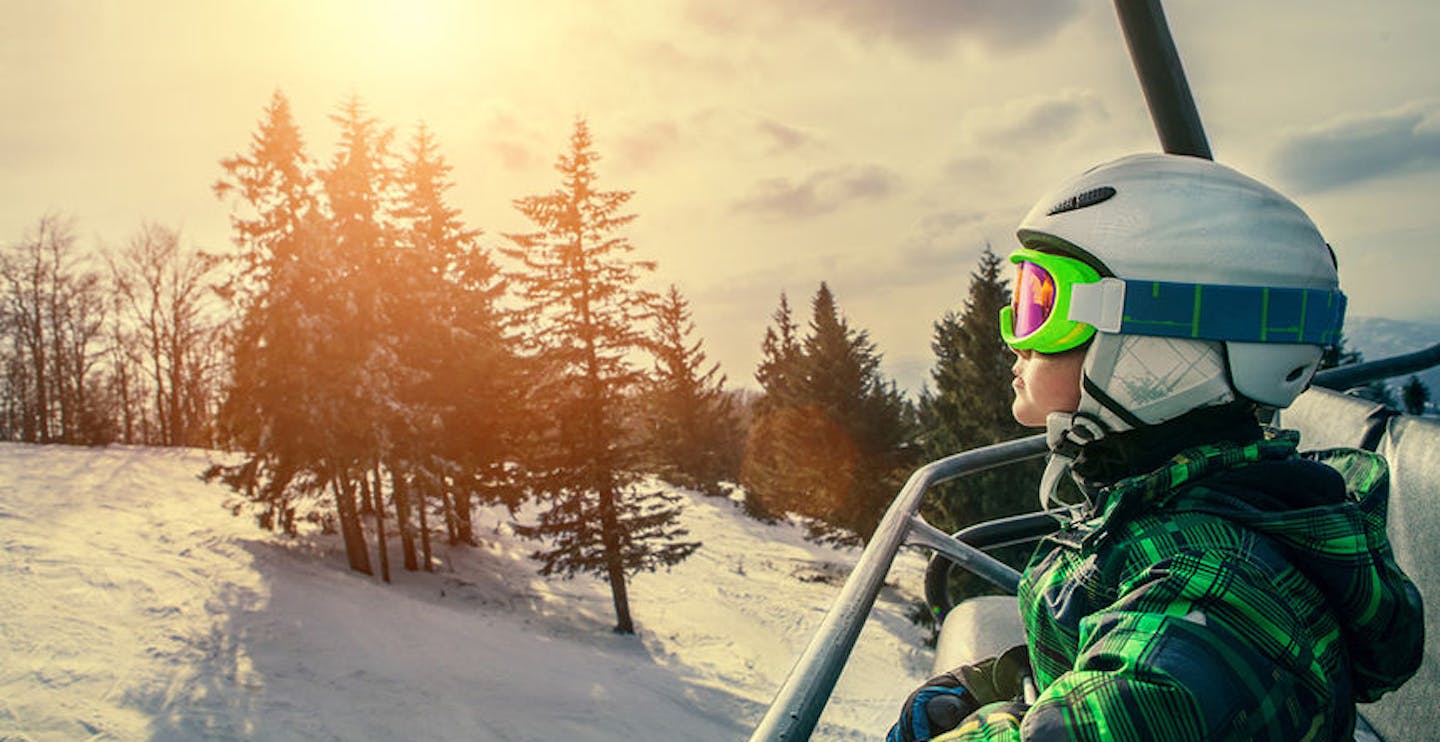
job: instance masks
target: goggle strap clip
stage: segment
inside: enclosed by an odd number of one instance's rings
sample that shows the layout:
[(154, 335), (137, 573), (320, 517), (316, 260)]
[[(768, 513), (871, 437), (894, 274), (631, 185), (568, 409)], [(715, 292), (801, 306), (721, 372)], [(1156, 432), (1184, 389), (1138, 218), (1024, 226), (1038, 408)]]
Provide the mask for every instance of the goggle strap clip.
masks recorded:
[(1055, 503), (1072, 507), (1079, 503), (1065, 503), (1056, 497), (1059, 483), (1064, 476), (1069, 473), (1074, 462), (1079, 456), (1084, 446), (1104, 438), (1110, 431), (1103, 422), (1083, 412), (1068, 413), (1064, 412), (1049, 413), (1046, 419), (1046, 429), (1047, 446), (1050, 450), (1046, 467), (1042, 474), (1039, 490), (1039, 501), (1042, 509), (1048, 509)]
[(1038, 492), (1040, 509), (1045, 510), (1051, 509), (1059, 500), (1056, 496), (1059, 484), (1063, 477), (1069, 473), (1074, 459), (1053, 453), (1047, 458), (1046, 467), (1042, 474)]
[(1068, 319), (1089, 324), (1101, 332), (1118, 333), (1122, 327), (1125, 302), (1126, 281), (1108, 276), (1097, 282), (1075, 284), (1071, 286)]

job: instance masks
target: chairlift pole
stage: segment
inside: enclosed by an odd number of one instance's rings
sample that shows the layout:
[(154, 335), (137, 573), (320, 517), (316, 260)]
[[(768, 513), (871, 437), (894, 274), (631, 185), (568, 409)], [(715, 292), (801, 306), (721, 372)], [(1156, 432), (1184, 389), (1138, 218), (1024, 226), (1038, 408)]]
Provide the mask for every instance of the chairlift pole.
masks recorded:
[[(1176, 47), (1159, 0), (1114, 0), (1121, 28), (1153, 122), (1165, 153), (1214, 159)], [(1322, 371), (1315, 375), (1313, 385), (1341, 391), (1373, 381), (1424, 370), (1440, 364), (1440, 343), (1428, 348), (1399, 356)]]
[(1115, 5), (1124, 37), (1148, 107), (1165, 153), (1214, 159), (1209, 145), (1176, 48), (1159, 0), (1115, 0)]

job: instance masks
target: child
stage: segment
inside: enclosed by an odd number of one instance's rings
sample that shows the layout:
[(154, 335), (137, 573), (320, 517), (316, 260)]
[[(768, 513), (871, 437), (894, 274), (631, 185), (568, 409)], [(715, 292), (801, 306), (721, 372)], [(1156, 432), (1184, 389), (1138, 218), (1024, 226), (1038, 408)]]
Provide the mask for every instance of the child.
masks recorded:
[[(1199, 158), (1139, 154), (1091, 169), (1037, 204), (1020, 225), (1014, 302), (1001, 315), (1002, 335), (1016, 354), (1013, 414), (1021, 424), (1046, 427), (1051, 453), (1041, 484), (1041, 505), (1050, 506), (1061, 478), (1068, 472), (1084, 496), (1068, 526), (1040, 544), (1018, 588), (1028, 650), (945, 673), (911, 694), (888, 740), (1077, 739), (1087, 740), (1351, 739), (1358, 702), (1372, 701), (1414, 675), (1422, 657), (1423, 629), (1420, 595), (1393, 561), (1384, 525), (1386, 472), (1383, 459), (1360, 451), (1333, 452), (1325, 464), (1297, 457), (1295, 433), (1263, 430), (1256, 422), (1258, 407), (1285, 407), (1309, 384), (1324, 347), (1338, 338), (1344, 307), (1332, 253), (1308, 217), (1281, 194), (1226, 167)], [(1039, 694), (1028, 704), (1020, 696), (1020, 675), (1030, 675)]]

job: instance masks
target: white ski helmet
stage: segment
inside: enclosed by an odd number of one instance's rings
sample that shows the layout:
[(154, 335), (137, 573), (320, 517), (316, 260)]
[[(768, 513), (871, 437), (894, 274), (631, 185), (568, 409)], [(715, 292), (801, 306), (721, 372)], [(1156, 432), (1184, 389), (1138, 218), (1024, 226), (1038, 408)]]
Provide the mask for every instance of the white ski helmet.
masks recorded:
[(1230, 168), (1202, 158), (1143, 153), (1102, 164), (1069, 181), (1040, 200), (1019, 225), (1018, 239), (1029, 251), (1072, 258), (1092, 268), (1100, 280), (1075, 287), (1061, 308), (1068, 318), (1096, 328), (1085, 359), (1081, 402), (1075, 418), (1102, 424), (1090, 437), (1162, 423), (1192, 410), (1242, 398), (1273, 407), (1286, 407), (1305, 389), (1318, 366), (1323, 347), (1336, 341), (1345, 310), (1333, 253), (1306, 213), (1280, 193)]

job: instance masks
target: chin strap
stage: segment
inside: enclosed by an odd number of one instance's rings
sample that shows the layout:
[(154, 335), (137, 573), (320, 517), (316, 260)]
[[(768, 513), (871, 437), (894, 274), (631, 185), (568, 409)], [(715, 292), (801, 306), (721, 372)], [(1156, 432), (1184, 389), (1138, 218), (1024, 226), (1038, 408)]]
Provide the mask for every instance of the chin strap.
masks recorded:
[(1047, 510), (1054, 504), (1070, 507), (1079, 503), (1067, 503), (1056, 498), (1055, 494), (1062, 478), (1069, 473), (1074, 462), (1085, 445), (1104, 438), (1110, 431), (1101, 421), (1085, 413), (1055, 412), (1046, 417), (1046, 439), (1050, 454), (1040, 482), (1039, 499), (1041, 510)]

